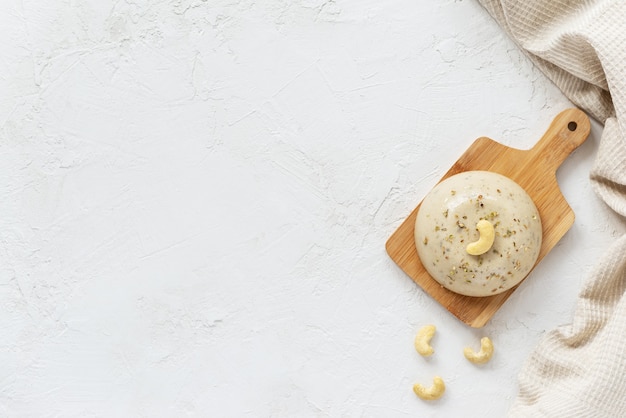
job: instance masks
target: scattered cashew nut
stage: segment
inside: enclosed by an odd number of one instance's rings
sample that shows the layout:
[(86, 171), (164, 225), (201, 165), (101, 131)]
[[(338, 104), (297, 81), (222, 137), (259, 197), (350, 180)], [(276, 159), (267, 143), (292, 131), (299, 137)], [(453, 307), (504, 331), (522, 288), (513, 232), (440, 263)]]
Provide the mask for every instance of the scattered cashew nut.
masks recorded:
[(481, 348), (479, 352), (474, 352), (472, 348), (468, 347), (464, 348), (464, 356), (471, 362), (477, 364), (481, 364), (485, 363), (490, 360), (493, 354), (494, 350), (493, 344), (491, 340), (487, 337), (483, 337), (481, 340)]
[(441, 377), (435, 376), (433, 379), (433, 384), (430, 388), (426, 388), (420, 384), (414, 384), (413, 389), (416, 395), (420, 398), (424, 400), (435, 400), (440, 398), (444, 394), (445, 390), (445, 385)]
[(418, 353), (423, 356), (429, 356), (433, 354), (434, 350), (430, 344), (430, 341), (435, 334), (436, 328), (434, 325), (426, 325), (421, 328), (418, 332), (415, 338), (414, 343), (415, 348)]
[(478, 240), (467, 245), (466, 250), (470, 255), (480, 255), (485, 253), (492, 247), (495, 237), (495, 232), (493, 224), (487, 220), (483, 219), (477, 223), (476, 228), (480, 235)]

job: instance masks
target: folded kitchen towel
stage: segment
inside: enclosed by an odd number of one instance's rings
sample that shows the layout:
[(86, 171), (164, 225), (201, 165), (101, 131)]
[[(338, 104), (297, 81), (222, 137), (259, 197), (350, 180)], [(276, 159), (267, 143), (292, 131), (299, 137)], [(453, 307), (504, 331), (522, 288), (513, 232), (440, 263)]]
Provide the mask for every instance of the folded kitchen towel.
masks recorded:
[[(605, 125), (591, 176), (594, 188), (600, 197), (615, 211), (626, 217), (626, 79), (626, 2), (619, 0), (479, 0), (488, 11), (545, 74), (577, 105)], [(509, 412), (512, 417), (542, 416), (553, 417), (626, 417), (626, 235), (612, 245), (585, 283), (579, 295), (572, 323), (549, 332), (540, 342), (521, 370), (519, 378), (519, 392)]]

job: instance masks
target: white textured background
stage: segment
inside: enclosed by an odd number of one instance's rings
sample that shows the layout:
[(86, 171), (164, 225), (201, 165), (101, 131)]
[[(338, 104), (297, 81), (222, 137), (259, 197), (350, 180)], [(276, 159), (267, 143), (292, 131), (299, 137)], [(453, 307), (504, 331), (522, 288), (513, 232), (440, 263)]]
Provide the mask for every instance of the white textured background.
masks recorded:
[[(503, 416), (516, 393), (515, 374), (544, 331), (569, 321), (579, 286), (609, 242), (626, 228), (600, 203), (591, 190), (588, 175), (601, 128), (595, 123), (590, 139), (563, 165), (557, 177), (577, 217), (574, 227), (482, 331), (466, 327), (429, 298), (391, 262), (383, 248), (387, 238), (476, 136), (487, 135), (505, 144), (527, 149), (540, 137), (554, 115), (571, 104), (527, 60), (474, 1), (284, 0), (124, 0), (3, 0), (0, 25), (0, 415), (9, 417), (238, 416), (310, 417)], [(492, 337), (498, 353), (481, 369), (466, 362), (461, 351), (484, 335)], [(439, 373), (449, 385), (445, 398), (430, 405), (416, 398), (411, 389), (413, 382), (428, 382)], [(434, 358), (424, 360), (413, 349), (414, 332), (427, 322), (438, 325)]]

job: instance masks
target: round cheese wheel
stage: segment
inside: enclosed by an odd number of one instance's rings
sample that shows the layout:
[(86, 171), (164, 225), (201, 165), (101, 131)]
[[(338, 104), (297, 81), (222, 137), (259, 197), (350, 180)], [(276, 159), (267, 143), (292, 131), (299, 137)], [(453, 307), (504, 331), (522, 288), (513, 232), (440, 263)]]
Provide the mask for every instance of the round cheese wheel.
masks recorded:
[[(517, 183), (500, 174), (484, 171), (469, 171), (454, 175), (441, 182), (424, 198), (417, 215), (415, 225), (415, 240), (418, 254), (423, 265), (430, 275), (445, 288), (463, 295), (480, 297), (494, 295), (505, 291), (519, 284), (533, 268), (538, 258), (542, 240), (542, 226), (538, 210), (529, 195)], [(491, 225), (481, 222), (482, 237), (476, 226), (479, 222), (485, 220)], [(494, 237), (490, 246), (489, 231)]]

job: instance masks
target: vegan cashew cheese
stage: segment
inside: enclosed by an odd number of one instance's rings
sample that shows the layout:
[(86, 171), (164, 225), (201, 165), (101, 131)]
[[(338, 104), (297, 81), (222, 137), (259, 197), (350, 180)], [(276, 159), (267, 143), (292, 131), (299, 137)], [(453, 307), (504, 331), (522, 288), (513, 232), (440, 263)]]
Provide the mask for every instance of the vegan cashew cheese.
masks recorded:
[(423, 265), (430, 275), (443, 286), (454, 292), (469, 296), (489, 296), (503, 292), (513, 287), (523, 280), (533, 267), (538, 257), (542, 240), (542, 227), (538, 210), (530, 197), (519, 185), (508, 178), (496, 173), (484, 171), (467, 171), (450, 177), (438, 184), (424, 199), (417, 215), (415, 226), (415, 239), (418, 254)]

